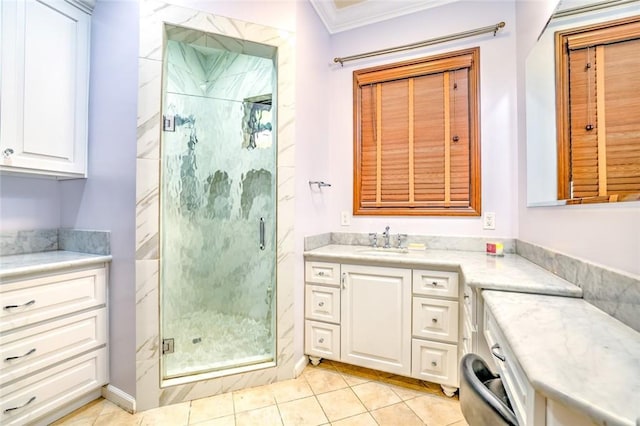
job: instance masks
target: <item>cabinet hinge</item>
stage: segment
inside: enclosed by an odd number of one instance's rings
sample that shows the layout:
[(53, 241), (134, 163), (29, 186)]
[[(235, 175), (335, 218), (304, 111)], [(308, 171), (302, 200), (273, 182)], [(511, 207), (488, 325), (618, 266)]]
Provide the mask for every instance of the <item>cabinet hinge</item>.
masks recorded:
[(173, 338), (169, 338), (167, 339), (163, 339), (162, 342), (162, 355), (167, 354), (174, 353), (174, 340)]

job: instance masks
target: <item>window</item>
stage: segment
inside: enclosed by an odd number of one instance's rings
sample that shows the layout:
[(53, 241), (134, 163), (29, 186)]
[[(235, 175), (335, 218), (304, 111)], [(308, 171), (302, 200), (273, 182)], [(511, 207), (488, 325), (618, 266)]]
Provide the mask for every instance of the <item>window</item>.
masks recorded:
[(556, 33), (558, 141), (558, 198), (575, 203), (635, 200), (640, 197), (640, 16), (629, 18)]
[(354, 215), (480, 215), (480, 180), (479, 101), (479, 47), (437, 56), (355, 71), (353, 76), (354, 96)]

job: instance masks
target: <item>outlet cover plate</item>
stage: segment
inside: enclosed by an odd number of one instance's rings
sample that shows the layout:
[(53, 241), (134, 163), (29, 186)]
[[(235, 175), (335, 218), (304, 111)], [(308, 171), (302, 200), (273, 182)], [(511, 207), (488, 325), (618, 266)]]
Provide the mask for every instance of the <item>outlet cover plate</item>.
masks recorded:
[(483, 229), (488, 230), (495, 230), (496, 223), (495, 220), (495, 213), (493, 212), (485, 212), (483, 218)]
[(350, 215), (348, 211), (342, 211), (341, 214), (341, 226), (349, 226), (350, 224)]

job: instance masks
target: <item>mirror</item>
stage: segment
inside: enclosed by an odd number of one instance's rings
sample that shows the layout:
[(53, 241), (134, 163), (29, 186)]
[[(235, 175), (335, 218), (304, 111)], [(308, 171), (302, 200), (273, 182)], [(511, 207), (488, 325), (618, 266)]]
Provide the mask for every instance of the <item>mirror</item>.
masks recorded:
[[(631, 16), (638, 15), (640, 1), (622, 0), (608, 2), (577, 0), (561, 0), (554, 14), (527, 58), (526, 65), (526, 109), (527, 131), (527, 203), (528, 207), (562, 205), (567, 204), (567, 200), (557, 200), (557, 155), (555, 55), (554, 36), (557, 31), (599, 23)], [(600, 9), (562, 16), (562, 12), (588, 5), (599, 5), (606, 3), (606, 7)]]

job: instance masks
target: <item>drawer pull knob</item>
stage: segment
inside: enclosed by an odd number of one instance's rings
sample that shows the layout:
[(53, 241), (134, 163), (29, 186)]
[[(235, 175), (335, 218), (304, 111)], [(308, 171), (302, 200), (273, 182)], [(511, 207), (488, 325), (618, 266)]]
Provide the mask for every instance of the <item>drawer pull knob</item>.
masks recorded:
[(500, 345), (497, 343), (491, 347), (491, 351), (494, 356), (500, 360), (500, 361), (505, 362), (506, 359), (505, 356), (496, 352), (497, 349), (500, 349)]
[(324, 338), (320, 338), (319, 341), (319, 343), (322, 343), (320, 344), (324, 343)]
[(5, 358), (5, 362), (7, 362), (25, 357), (31, 355), (36, 352), (36, 348), (33, 348), (26, 353), (20, 356), (13, 356)]
[(431, 283), (433, 287), (437, 287), (438, 284), (437, 281), (434, 281)]
[(435, 367), (437, 366), (437, 362), (433, 361), (432, 360), (431, 364), (434, 368)]
[(318, 305), (319, 307), (323, 307), (324, 306), (324, 302), (319, 302)]
[(318, 274), (318, 276), (323, 276), (325, 275), (324, 271), (319, 271)]
[(35, 300), (31, 300), (21, 305), (6, 305), (4, 306), (4, 310), (8, 310), (15, 309), (17, 308), (30, 306), (36, 303), (36, 301)]
[(25, 407), (31, 403), (36, 400), (36, 396), (32, 396), (27, 402), (20, 406), (8, 408), (4, 410), (4, 412), (5, 414), (11, 412)]
[(432, 318), (432, 322), (435, 323), (439, 322), (438, 321), (438, 319), (436, 318)]

